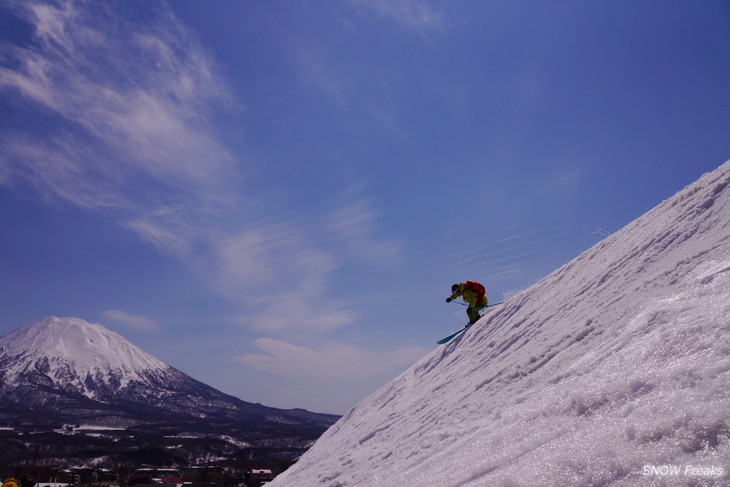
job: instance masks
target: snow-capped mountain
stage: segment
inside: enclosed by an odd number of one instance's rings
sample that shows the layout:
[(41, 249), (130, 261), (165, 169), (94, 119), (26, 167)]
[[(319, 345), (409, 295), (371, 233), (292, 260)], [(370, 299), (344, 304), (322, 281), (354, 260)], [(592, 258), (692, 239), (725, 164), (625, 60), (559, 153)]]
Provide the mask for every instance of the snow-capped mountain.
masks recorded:
[(318, 440), (299, 462), (273, 482), (272, 486), (380, 487), (587, 486), (730, 485), (730, 177), (730, 160), (506, 303), (489, 311), (478, 323), (451, 342), (436, 349), (390, 383), (361, 402)]
[(48, 380), (58, 389), (76, 392), (92, 399), (103, 392), (112, 393), (122, 391), (135, 382), (144, 382), (150, 378), (161, 379), (171, 372), (171, 367), (145, 352), (117, 334), (98, 324), (92, 324), (77, 318), (65, 318), (49, 317), (28, 325), (0, 338), (0, 352), (4, 383), (22, 383), (25, 379), (40, 378)]
[(199, 417), (209, 414), (238, 414), (243, 403), (191, 378), (173, 367), (165, 364), (101, 325), (88, 323), (81, 319), (49, 317), (23, 327), (0, 339), (0, 393), (24, 406), (44, 407), (60, 411), (83, 411), (86, 423), (120, 426), (159, 418), (170, 412)]
[(186, 436), (215, 437), (225, 436), (229, 445), (246, 445), (249, 449), (263, 444), (266, 449), (285, 448), (293, 456), (300, 453), (338, 417), (299, 410), (281, 410), (247, 402), (221, 392), (166, 364), (99, 324), (92, 324), (80, 319), (49, 317), (28, 325), (0, 338), (0, 396), (4, 399), (0, 413), (0, 425), (15, 427), (22, 424), (35, 430), (51, 431), (69, 424), (119, 429), (132, 428), (151, 434), (156, 431), (161, 438), (185, 432)]

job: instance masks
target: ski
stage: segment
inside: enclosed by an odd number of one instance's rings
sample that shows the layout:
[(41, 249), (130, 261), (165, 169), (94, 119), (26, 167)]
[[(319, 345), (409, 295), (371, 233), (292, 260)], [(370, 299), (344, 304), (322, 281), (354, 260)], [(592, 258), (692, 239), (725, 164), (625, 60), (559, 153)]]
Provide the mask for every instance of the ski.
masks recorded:
[[(454, 333), (438, 341), (437, 344), (443, 344), (448, 342), (455, 337), (470, 327), (474, 323), (469, 323)], [(480, 311), (490, 307), (499, 305), (505, 302), (499, 302), (492, 304), (488, 305), (481, 308), (476, 309)], [(461, 304), (466, 305), (466, 303), (457, 302), (457, 304)]]
[(454, 333), (442, 339), (437, 342), (439, 344), (444, 344), (448, 342), (467, 329), (473, 324), (469, 323)]

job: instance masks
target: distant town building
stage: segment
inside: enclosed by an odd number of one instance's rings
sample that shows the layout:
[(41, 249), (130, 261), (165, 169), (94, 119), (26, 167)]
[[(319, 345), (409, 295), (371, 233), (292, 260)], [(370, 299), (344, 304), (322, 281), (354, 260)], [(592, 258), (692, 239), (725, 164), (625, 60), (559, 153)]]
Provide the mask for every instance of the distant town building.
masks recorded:
[(274, 479), (275, 476), (272, 470), (267, 468), (252, 468), (247, 471), (245, 477), (245, 487), (259, 487), (270, 481)]
[(226, 475), (223, 467), (201, 466), (192, 467), (186, 468), (183, 473), (183, 487), (224, 487), (226, 483)]

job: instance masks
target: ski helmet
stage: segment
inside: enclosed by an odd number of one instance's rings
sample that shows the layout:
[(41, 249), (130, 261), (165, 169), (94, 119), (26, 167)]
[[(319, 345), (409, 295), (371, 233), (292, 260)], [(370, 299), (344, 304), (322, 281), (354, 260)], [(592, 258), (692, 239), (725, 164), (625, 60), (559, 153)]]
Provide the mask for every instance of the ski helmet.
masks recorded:
[(452, 292), (457, 292), (457, 291), (460, 287), (460, 285), (458, 284), (453, 284), (451, 288)]

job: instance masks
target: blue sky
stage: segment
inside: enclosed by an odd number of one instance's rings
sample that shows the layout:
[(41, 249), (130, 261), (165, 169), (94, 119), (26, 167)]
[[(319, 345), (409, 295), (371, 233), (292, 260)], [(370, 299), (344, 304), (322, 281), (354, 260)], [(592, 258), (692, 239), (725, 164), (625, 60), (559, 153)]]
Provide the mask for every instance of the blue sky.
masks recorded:
[(232, 395), (273, 406), (342, 413), (436, 346), (434, 342), (466, 322), (464, 307), (443, 302), (454, 282), (472, 279), (484, 282), (493, 303), (528, 286), (730, 158), (730, 6), (727, 1), (430, 1), (423, 0), (92, 2), (12, 0), (0, 5), (0, 335), (48, 315), (73, 316), (104, 324), (169, 364)]

